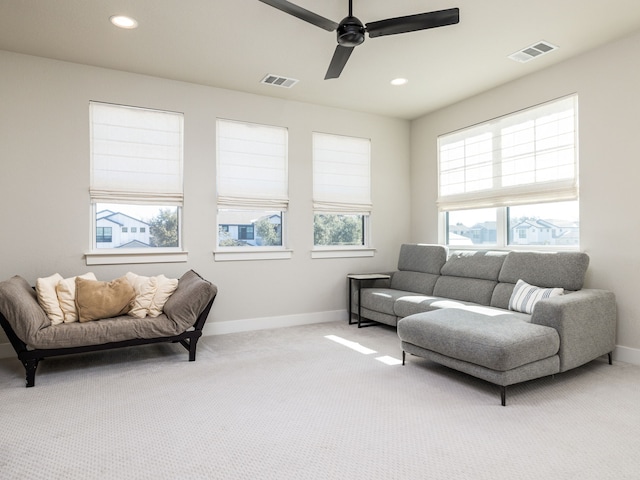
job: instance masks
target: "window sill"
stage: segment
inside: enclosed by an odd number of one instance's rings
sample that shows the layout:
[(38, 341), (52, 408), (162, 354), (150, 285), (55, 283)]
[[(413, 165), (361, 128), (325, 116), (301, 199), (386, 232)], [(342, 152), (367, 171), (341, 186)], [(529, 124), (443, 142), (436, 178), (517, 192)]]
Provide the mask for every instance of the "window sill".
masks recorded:
[(104, 265), (127, 264), (164, 263), (172, 263), (187, 262), (188, 256), (188, 252), (184, 251), (170, 251), (166, 250), (158, 251), (148, 251), (142, 252), (138, 249), (134, 250), (110, 251), (101, 252), (96, 250), (85, 254), (86, 265)]
[(287, 260), (292, 258), (293, 251), (289, 250), (248, 250), (242, 249), (244, 250), (219, 250), (213, 252), (214, 257), (214, 261), (240, 261), (263, 260)]
[(359, 247), (346, 248), (342, 247), (326, 247), (324, 248), (320, 247), (312, 250), (311, 253), (311, 258), (315, 259), (334, 258), (348, 258), (369, 257), (373, 257), (375, 254), (375, 248)]

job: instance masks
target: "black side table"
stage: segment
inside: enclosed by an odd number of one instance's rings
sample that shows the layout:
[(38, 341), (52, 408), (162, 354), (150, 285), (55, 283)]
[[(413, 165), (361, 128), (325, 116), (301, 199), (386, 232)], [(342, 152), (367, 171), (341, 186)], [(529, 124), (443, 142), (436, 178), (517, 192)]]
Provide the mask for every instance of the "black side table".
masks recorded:
[[(389, 279), (391, 275), (383, 274), (377, 274), (348, 274), (347, 277), (349, 281), (348, 284), (349, 292), (348, 315), (349, 325), (357, 323), (359, 328), (378, 324), (374, 320), (366, 323), (362, 323), (361, 308), (361, 290), (363, 281), (368, 281), (385, 279)], [(352, 290), (353, 282), (357, 282), (358, 296), (358, 307), (357, 322), (352, 320), (352, 314), (351, 310), (352, 302)]]

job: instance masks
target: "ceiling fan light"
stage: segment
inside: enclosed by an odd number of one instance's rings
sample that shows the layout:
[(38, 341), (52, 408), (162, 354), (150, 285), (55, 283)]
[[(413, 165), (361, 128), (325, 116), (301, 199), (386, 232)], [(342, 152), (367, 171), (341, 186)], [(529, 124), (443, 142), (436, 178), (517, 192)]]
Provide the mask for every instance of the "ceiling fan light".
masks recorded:
[(110, 17), (111, 23), (116, 26), (120, 28), (128, 29), (132, 29), (137, 28), (138, 22), (134, 18), (122, 15), (114, 15)]

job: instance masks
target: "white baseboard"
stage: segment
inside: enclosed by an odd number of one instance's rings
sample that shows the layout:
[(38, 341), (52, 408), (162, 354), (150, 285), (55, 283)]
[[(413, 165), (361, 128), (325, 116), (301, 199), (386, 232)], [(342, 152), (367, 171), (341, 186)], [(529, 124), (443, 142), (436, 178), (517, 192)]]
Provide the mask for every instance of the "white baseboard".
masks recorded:
[(616, 346), (613, 355), (614, 360), (637, 365), (640, 365), (640, 349), (633, 348), (621, 346)]
[(203, 329), (203, 335), (218, 335), (241, 332), (295, 326), (336, 321), (347, 321), (347, 309), (334, 311), (319, 312), (272, 317), (262, 317), (250, 319), (245, 319), (232, 321), (208, 322)]

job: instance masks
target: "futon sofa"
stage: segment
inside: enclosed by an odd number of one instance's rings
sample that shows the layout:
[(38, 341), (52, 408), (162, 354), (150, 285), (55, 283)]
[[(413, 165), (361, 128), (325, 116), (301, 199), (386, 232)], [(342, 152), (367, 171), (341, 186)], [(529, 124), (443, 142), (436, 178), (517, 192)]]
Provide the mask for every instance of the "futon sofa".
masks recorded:
[(451, 251), (441, 245), (406, 244), (401, 246), (397, 272), (389, 272), (389, 280), (377, 280), (372, 286), (361, 285), (359, 295), (352, 295), (351, 314), (381, 323), (396, 326), (403, 351), (403, 365), (408, 352), (501, 386), (501, 404), (506, 405), (506, 387), (520, 382), (568, 371), (606, 354), (611, 364), (615, 340), (617, 314), (614, 293), (603, 290), (582, 288), (590, 257), (581, 252), (467, 251)]
[(191, 270), (178, 279), (177, 286), (163, 305), (163, 310), (154, 317), (138, 318), (128, 314), (82, 322), (53, 324), (39, 303), (36, 292), (24, 278), (16, 276), (0, 283), (0, 323), (26, 371), (26, 387), (34, 387), (36, 369), (40, 360), (47, 357), (163, 342), (179, 343), (189, 351), (189, 361), (195, 361), (197, 343), (217, 293), (217, 287)]

